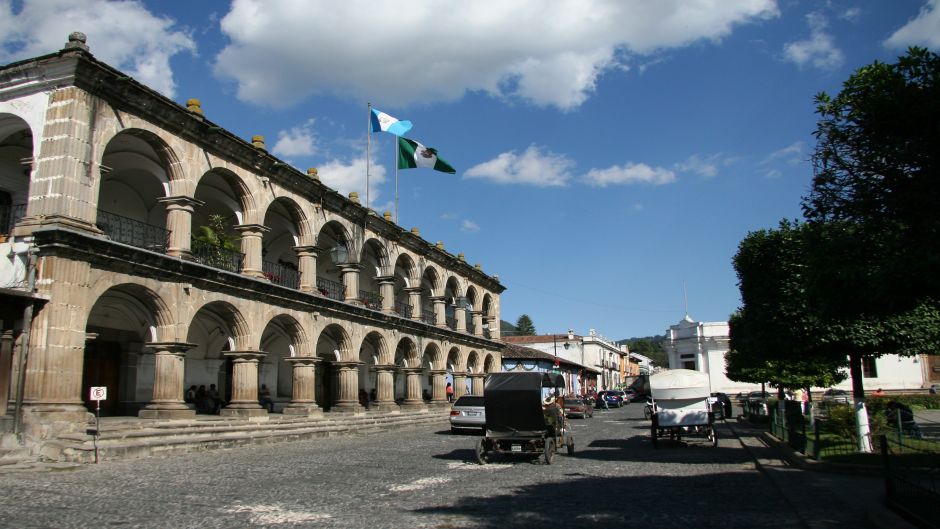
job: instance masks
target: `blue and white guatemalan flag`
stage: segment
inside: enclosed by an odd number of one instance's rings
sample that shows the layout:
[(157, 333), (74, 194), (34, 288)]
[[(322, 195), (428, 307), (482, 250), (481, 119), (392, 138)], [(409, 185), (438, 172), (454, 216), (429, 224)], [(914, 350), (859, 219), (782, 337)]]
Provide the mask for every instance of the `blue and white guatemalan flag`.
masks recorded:
[(372, 132), (379, 132), (381, 131), (390, 133), (397, 136), (401, 136), (408, 132), (412, 127), (411, 121), (399, 120), (372, 107), (371, 116)]

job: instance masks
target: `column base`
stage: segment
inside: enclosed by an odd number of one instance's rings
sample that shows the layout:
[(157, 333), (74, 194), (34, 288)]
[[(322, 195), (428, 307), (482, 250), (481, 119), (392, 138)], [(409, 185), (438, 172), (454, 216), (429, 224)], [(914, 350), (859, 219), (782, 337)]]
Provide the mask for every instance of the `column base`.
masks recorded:
[(260, 406), (260, 404), (253, 402), (234, 402), (221, 409), (219, 415), (227, 417), (251, 417), (268, 416), (268, 410)]
[(350, 403), (337, 403), (330, 407), (330, 413), (362, 413), (366, 410), (357, 402)]
[(139, 411), (138, 417), (144, 419), (190, 419), (195, 417), (196, 411), (188, 408), (184, 409), (148, 409), (146, 408)]
[(311, 405), (289, 405), (282, 409), (282, 414), (286, 416), (305, 417), (312, 417), (316, 416), (318, 417), (323, 415), (323, 410), (314, 404)]
[(399, 406), (393, 402), (375, 402), (370, 404), (369, 410), (379, 412), (390, 413), (399, 412), (400, 410)]

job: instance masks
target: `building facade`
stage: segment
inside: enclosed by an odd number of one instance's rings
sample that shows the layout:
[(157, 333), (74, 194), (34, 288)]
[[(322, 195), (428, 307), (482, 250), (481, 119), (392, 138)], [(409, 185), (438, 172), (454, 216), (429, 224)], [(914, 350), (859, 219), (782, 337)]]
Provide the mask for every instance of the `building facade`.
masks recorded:
[(11, 409), (27, 435), (46, 436), (53, 431), (83, 428), (91, 408), (90, 387), (108, 387), (101, 414), (162, 418), (190, 418), (196, 411), (183, 399), (186, 387), (216, 384), (226, 403), (222, 415), (255, 418), (268, 414), (258, 403), (258, 387), (265, 383), (284, 415), (317, 416), (325, 411), (363, 413), (363, 394), (371, 412), (426, 408), (425, 391), (434, 405), (446, 406), (445, 382), (482, 394), (484, 373), (500, 370), (500, 295), (504, 290), (498, 279), (423, 238), (417, 229), (406, 230), (363, 206), (354, 192), (347, 198), (320, 182), (315, 168), (302, 173), (268, 153), (261, 136), (246, 142), (207, 119), (196, 99), (180, 105), (95, 59), (81, 34), (73, 34), (65, 48), (56, 53), (0, 67), (0, 218), (4, 253), (0, 263), (4, 348), (0, 369)]
[[(727, 322), (697, 322), (687, 316), (677, 324), (669, 327), (664, 344), (671, 369), (690, 369), (709, 373), (713, 392), (734, 393), (761, 389), (753, 384), (735, 382), (728, 378), (725, 356), (729, 348), (729, 326)], [(863, 365), (863, 383), (866, 390), (882, 389), (887, 390), (917, 390), (928, 387), (930, 383), (926, 376), (932, 369), (929, 356), (901, 357), (894, 355), (886, 355), (878, 358), (866, 359)], [(850, 391), (852, 387), (851, 379), (847, 379), (834, 387)], [(828, 388), (813, 388), (814, 392)]]
[(592, 328), (586, 336), (577, 335), (572, 329), (566, 334), (504, 337), (505, 342), (520, 345), (542, 351), (571, 363), (581, 366), (581, 373), (578, 378), (577, 393), (619, 388), (626, 381), (625, 374), (634, 370), (633, 366), (628, 367), (623, 359), (627, 354), (626, 349), (600, 335)]

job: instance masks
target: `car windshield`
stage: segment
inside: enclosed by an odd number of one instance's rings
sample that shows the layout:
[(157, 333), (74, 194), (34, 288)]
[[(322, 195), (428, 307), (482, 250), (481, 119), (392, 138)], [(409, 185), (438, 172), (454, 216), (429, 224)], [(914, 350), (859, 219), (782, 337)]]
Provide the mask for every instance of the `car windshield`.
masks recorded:
[(462, 396), (455, 402), (454, 406), (473, 407), (484, 407), (484, 398), (481, 396)]
[(584, 404), (582, 400), (578, 398), (565, 398), (564, 401), (564, 405), (569, 406), (580, 406)]

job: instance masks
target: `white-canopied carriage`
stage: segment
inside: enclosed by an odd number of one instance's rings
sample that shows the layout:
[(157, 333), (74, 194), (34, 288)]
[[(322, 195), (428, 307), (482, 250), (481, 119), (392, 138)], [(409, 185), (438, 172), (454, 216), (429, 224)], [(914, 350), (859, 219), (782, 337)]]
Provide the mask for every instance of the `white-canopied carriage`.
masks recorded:
[(679, 440), (684, 436), (693, 436), (706, 437), (713, 446), (717, 446), (717, 434), (714, 427), (714, 416), (710, 404), (710, 383), (708, 374), (694, 370), (676, 369), (653, 374), (649, 378), (652, 408), (651, 439), (654, 447), (658, 447), (658, 438), (663, 437)]

